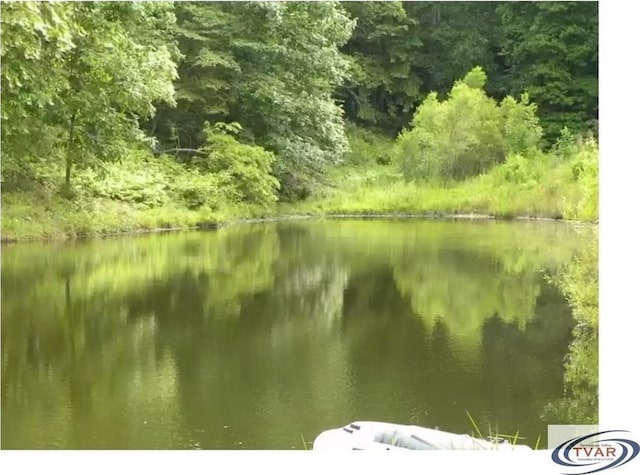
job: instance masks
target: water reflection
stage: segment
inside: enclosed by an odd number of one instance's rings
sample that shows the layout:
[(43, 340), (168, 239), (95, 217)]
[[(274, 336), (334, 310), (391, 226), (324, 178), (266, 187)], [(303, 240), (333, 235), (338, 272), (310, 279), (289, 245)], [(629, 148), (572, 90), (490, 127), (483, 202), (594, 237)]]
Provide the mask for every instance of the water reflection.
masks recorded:
[(541, 409), (562, 395), (563, 357), (567, 351), (574, 322), (564, 297), (544, 279), (587, 243), (584, 237), (563, 225), (400, 221), (343, 221), (270, 224), (229, 228), (211, 232), (158, 235), (60, 245), (30, 244), (2, 248), (2, 448), (237, 448), (278, 449), (301, 448), (301, 435), (310, 441), (319, 431), (357, 419), (375, 419), (440, 427), (452, 431), (470, 432), (467, 409), (483, 427), (498, 425), (501, 432), (519, 432), (533, 441), (547, 430)]

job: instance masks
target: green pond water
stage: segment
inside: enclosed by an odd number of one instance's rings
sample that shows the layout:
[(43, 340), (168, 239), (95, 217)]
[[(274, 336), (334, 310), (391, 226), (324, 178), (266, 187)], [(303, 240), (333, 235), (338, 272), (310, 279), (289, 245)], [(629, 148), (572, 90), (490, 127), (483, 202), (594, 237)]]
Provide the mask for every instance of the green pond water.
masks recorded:
[(363, 419), (435, 427), (451, 432), (472, 433), (468, 410), (482, 431), (521, 435), (531, 447), (540, 435), (542, 448), (546, 442), (545, 407), (563, 395), (563, 359), (569, 350), (574, 322), (568, 302), (547, 279), (589, 242), (586, 235), (563, 223), (475, 222), (407, 220), (310, 220), (235, 226), (213, 231), (146, 235), (68, 243), (36, 243), (2, 246), (2, 440), (2, 448), (121, 449), (301, 449), (323, 430)]

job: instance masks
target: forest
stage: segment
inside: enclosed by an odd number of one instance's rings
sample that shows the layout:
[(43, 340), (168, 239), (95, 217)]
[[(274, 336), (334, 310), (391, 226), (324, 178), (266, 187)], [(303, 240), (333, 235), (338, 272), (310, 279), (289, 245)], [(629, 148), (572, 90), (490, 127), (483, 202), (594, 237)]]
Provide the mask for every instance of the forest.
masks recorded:
[(541, 217), (596, 222), (598, 187), (598, 2), (2, 2), (2, 241), (73, 237), (151, 229), (212, 226), (234, 220), (296, 214), (313, 215), (395, 213), (435, 215), (478, 214), (499, 217)]

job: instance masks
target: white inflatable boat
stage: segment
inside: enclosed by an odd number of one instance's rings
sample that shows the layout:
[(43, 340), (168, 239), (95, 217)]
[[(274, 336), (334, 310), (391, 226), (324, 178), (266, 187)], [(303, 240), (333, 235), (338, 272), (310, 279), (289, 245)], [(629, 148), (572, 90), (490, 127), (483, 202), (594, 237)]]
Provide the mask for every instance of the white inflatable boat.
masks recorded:
[(529, 447), (524, 445), (514, 445), (508, 441), (499, 439), (493, 440), (478, 439), (464, 434), (457, 434), (410, 425), (403, 425), (383, 422), (362, 421), (351, 423), (343, 427), (324, 431), (317, 436), (313, 443), (312, 450), (317, 451), (365, 450), (528, 450), (533, 450)]

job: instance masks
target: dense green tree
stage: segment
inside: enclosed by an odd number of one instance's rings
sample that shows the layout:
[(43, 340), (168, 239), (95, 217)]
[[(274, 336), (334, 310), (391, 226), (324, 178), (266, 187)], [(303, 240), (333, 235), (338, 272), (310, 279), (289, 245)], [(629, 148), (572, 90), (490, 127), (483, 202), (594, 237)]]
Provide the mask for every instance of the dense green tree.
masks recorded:
[(481, 65), (492, 79), (486, 87), (490, 94), (500, 95), (503, 90), (499, 68), (495, 6), (493, 2), (344, 2), (345, 7), (358, 23), (354, 33), (343, 49), (354, 62), (354, 73), (348, 83), (339, 90), (339, 98), (344, 101), (347, 115), (350, 119), (368, 126), (374, 126), (395, 134), (410, 121), (411, 115), (426, 93), (433, 91), (445, 96), (452, 83), (476, 65)]
[(422, 42), (414, 33), (417, 22), (407, 15), (402, 2), (374, 2), (344, 2), (343, 6), (356, 22), (356, 26), (351, 37), (342, 49), (349, 57), (352, 63), (352, 73), (349, 79), (338, 91), (337, 96), (343, 102), (347, 116), (352, 120), (365, 125), (374, 126), (394, 132), (399, 125), (407, 122), (416, 103), (421, 97), (422, 79), (416, 74), (415, 65), (416, 54), (419, 53)]
[(499, 68), (497, 27), (496, 2), (462, 2), (405, 2), (407, 11), (416, 24), (411, 34), (420, 39), (422, 46), (420, 53), (413, 60), (414, 69), (422, 79), (421, 90), (425, 92), (436, 91), (441, 96), (445, 96), (449, 90), (452, 83), (476, 65), (480, 65), (490, 78), (486, 86), (489, 95), (498, 97), (502, 91), (501, 78)]
[(234, 95), (233, 84), (240, 80), (241, 72), (240, 66), (234, 58), (230, 43), (239, 28), (235, 15), (223, 4), (216, 2), (178, 2), (175, 7), (177, 20), (176, 31), (181, 57), (178, 70), (179, 78), (175, 83), (177, 108), (160, 106), (158, 114), (151, 124), (151, 132), (163, 141), (163, 146), (171, 145), (179, 149), (186, 148), (195, 148), (205, 142), (204, 121), (218, 122), (229, 116)]
[[(72, 10), (70, 4), (62, 4), (27, 2), (1, 2), (2, 114), (3, 175), (25, 165), (27, 160), (36, 157), (50, 149), (52, 132), (49, 127), (47, 114), (66, 88), (67, 82), (64, 74), (65, 56), (74, 49), (73, 39), (74, 33), (71, 16)], [(39, 140), (32, 139), (39, 136)]]
[(488, 78), (480, 67), (475, 67), (462, 80), (456, 81), (445, 101), (439, 101), (436, 92), (430, 93), (417, 110), (412, 120), (410, 129), (404, 131), (398, 138), (397, 149), (398, 160), (406, 179), (455, 180), (479, 174), (504, 161), (509, 153), (535, 152), (541, 135), (534, 104), (529, 104), (526, 94), (520, 102), (509, 96), (500, 104), (488, 96), (483, 89)]
[[(172, 60), (170, 29), (175, 19), (172, 4), (160, 2), (131, 3), (125, 2), (67, 2), (52, 4), (44, 3), (3, 5), (2, 37), (3, 148), (10, 162), (24, 156), (29, 143), (45, 144), (55, 147), (49, 153), (61, 152), (65, 162), (65, 185), (70, 185), (72, 167), (90, 164), (95, 159), (115, 159), (126, 155), (132, 143), (146, 138), (138, 126), (139, 119), (151, 117), (155, 111), (153, 101), (173, 101), (173, 80), (176, 76), (175, 64)], [(19, 125), (26, 118), (26, 126)]]
[(276, 154), (275, 172), (282, 181), (299, 172), (311, 174), (338, 160), (347, 152), (341, 108), (331, 99), (335, 87), (341, 83), (347, 72), (347, 62), (338, 49), (351, 35), (352, 22), (336, 3), (195, 2), (177, 4), (179, 42), (184, 58), (179, 69), (180, 79), (177, 83), (178, 109), (164, 114), (158, 132), (165, 141), (172, 140), (176, 147), (197, 147), (204, 142), (203, 122), (237, 122), (243, 127), (238, 139), (247, 143), (257, 144)]
[(596, 129), (598, 109), (598, 2), (508, 2), (499, 5), (496, 10), (500, 16), (502, 35), (501, 45), (508, 72), (507, 79), (509, 92), (515, 94), (527, 91), (532, 100), (538, 104), (541, 121), (547, 137), (551, 139), (557, 138), (564, 126), (579, 132)]
[(367, 126), (376, 126), (394, 134), (409, 123), (411, 115), (426, 93), (434, 91), (441, 97), (446, 95), (452, 83), (477, 64), (487, 72), (489, 79), (485, 88), (489, 96), (501, 101), (508, 93), (516, 97), (527, 91), (532, 100), (540, 105), (539, 113), (548, 138), (555, 139), (564, 125), (579, 132), (594, 128), (597, 111), (598, 8), (595, 2), (344, 2), (345, 7), (358, 23), (354, 33), (343, 49), (354, 62), (354, 74), (348, 83), (338, 91), (338, 96), (344, 103), (348, 118)]
[(221, 183), (229, 199), (260, 204), (270, 204), (276, 200), (276, 192), (279, 186), (278, 181), (272, 175), (272, 165), (275, 159), (274, 154), (263, 149), (262, 147), (240, 143), (235, 137), (241, 129), (238, 123), (228, 124), (217, 123), (214, 127), (206, 127), (207, 143), (202, 149), (206, 156), (199, 155), (192, 162), (206, 172), (216, 173), (221, 179)]
[[(276, 186), (265, 174), (278, 178), (280, 198), (295, 199), (308, 195), (311, 181), (346, 156), (349, 147), (342, 114), (351, 121), (393, 136), (409, 125), (414, 112), (425, 116), (421, 123), (420, 141), (412, 143), (405, 159), (436, 156), (453, 166), (443, 176), (462, 178), (503, 160), (510, 153), (527, 156), (538, 147), (542, 124), (546, 138), (554, 141), (564, 126), (579, 134), (595, 126), (597, 117), (597, 4), (582, 2), (175, 2), (7, 2), (2, 3), (2, 108), (3, 184), (10, 189), (20, 175), (28, 189), (44, 170), (64, 177), (68, 189), (74, 167), (100, 168), (105, 161), (133, 155), (134, 144), (159, 139), (156, 151), (188, 152), (186, 167), (211, 154), (205, 145), (211, 137), (205, 123), (238, 123), (242, 127), (216, 152), (220, 163), (242, 175), (245, 190)], [(489, 76), (482, 87), (487, 94), (468, 84), (446, 98), (451, 85), (477, 64)], [(218, 187), (222, 169), (201, 176), (219, 191), (257, 201), (233, 187)], [(242, 163), (234, 164), (238, 150), (261, 157), (250, 173), (241, 173)], [(375, 160), (387, 164), (389, 156), (365, 150)], [(432, 174), (412, 166), (418, 177)], [(207, 200), (200, 195), (193, 205)], [(201, 173), (197, 165), (188, 172)]]
[(353, 24), (339, 7), (333, 3), (289, 2), (281, 4), (243, 4), (246, 14), (241, 10), (244, 29), (252, 35), (252, 40), (240, 39), (234, 43), (245, 63), (237, 108), (239, 122), (250, 129), (257, 143), (275, 152), (278, 158), (273, 166), (286, 187), (296, 187), (296, 183), (289, 179), (299, 172), (313, 173), (322, 171), (325, 165), (339, 161), (346, 153), (348, 145), (344, 130), (341, 108), (332, 100), (333, 91), (346, 75), (347, 63), (337, 48), (349, 38)]

